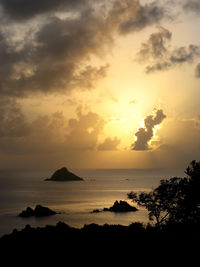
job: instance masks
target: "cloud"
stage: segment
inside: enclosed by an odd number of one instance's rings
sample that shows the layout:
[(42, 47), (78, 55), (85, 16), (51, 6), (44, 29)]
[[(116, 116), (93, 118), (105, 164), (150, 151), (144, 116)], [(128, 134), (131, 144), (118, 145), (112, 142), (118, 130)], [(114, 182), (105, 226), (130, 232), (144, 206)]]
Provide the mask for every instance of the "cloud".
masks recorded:
[(145, 71), (147, 74), (152, 73), (158, 71), (163, 71), (168, 70), (174, 67), (187, 63), (192, 63), (199, 57), (200, 53), (200, 46), (195, 45), (191, 44), (187, 47), (183, 46), (181, 47), (177, 47), (173, 49), (170, 48), (169, 43), (171, 41), (172, 33), (168, 30), (162, 27), (160, 27), (158, 32), (151, 34), (149, 38), (146, 42), (142, 43), (141, 47), (137, 55), (138, 62), (146, 62), (150, 63), (146, 66)]
[[(142, 4), (136, 0), (117, 0), (109, 1), (71, 0), (46, 0), (42, 1), (24, 0), (0, 0), (3, 17), (7, 18), (6, 25), (2, 24), (0, 31), (0, 58), (1, 62), (0, 71), (1, 76), (0, 87), (0, 95), (4, 95), (14, 97), (22, 97), (37, 93), (44, 93), (65, 92), (77, 89), (90, 89), (95, 86), (96, 82), (104, 78), (109, 67), (108, 64), (101, 64), (97, 66), (91, 63), (91, 57), (101, 57), (107, 53), (114, 42), (114, 37), (116, 33), (123, 35), (144, 29), (146, 27), (158, 23), (167, 16), (165, 8), (159, 5), (155, 2), (148, 4)], [(61, 17), (57, 14), (60, 12), (69, 15)], [(28, 21), (23, 27), (20, 22)], [(34, 17), (38, 15), (43, 15), (38, 18)], [(16, 23), (14, 28), (12, 20)]]
[(110, 14), (112, 21), (114, 16), (116, 19), (120, 20), (120, 22), (118, 26), (118, 30), (120, 34), (127, 34), (133, 32), (139, 31), (145, 28), (154, 24), (156, 24), (166, 17), (166, 9), (162, 6), (155, 2), (149, 3), (142, 5), (139, 1), (135, 0), (125, 0), (121, 1), (115, 1), (112, 9)]
[[(111, 42), (110, 36), (105, 33), (102, 29), (101, 21), (89, 12), (80, 17), (69, 19), (60, 19), (56, 17), (51, 18), (34, 34), (34, 39), (25, 43), (20, 50), (17, 50), (15, 45), (11, 43), (9, 44), (4, 33), (0, 33), (0, 53), (1, 65), (0, 70), (1, 74), (0, 95), (21, 96), (25, 96), (31, 93), (41, 92), (48, 93), (70, 90), (74, 88), (80, 87), (84, 89), (93, 86), (97, 80), (105, 77), (108, 65), (98, 67), (90, 65), (89, 60), (90, 56), (97, 54), (104, 51), (103, 47)], [(83, 66), (83, 61), (85, 61)]]
[(183, 9), (186, 11), (198, 13), (200, 12), (200, 1), (198, 0), (186, 0), (183, 5)]
[[(89, 89), (93, 87), (96, 81), (100, 79), (105, 77), (108, 69), (109, 68), (109, 64), (107, 64), (98, 68), (89, 66), (88, 66), (81, 72), (76, 76), (74, 78), (74, 82), (73, 80), (74, 86), (82, 86), (80, 87)], [(73, 84), (72, 85), (73, 87)]]
[(190, 63), (190, 64), (194, 62), (196, 58), (200, 55), (200, 47), (191, 44), (187, 47), (182, 47), (176, 48), (172, 51), (168, 51), (168, 55), (167, 56), (162, 58), (160, 62), (156, 62), (146, 67), (146, 73), (149, 73), (157, 71), (169, 70), (171, 68), (181, 65), (185, 63)]
[(187, 48), (185, 47), (180, 47), (176, 49), (173, 50), (170, 57), (170, 62), (173, 64), (181, 64), (187, 62), (193, 62), (196, 57), (200, 55), (200, 47), (195, 45), (190, 44)]
[[(34, 121), (28, 121), (26, 117), (22, 112), (19, 105), (19, 110), (17, 113), (16, 118), (12, 119), (12, 115), (9, 120), (8, 129), (3, 124), (4, 135), (1, 135), (0, 142), (0, 147), (1, 153), (17, 155), (18, 154), (30, 155), (37, 154), (50, 154), (65, 151), (65, 140), (64, 135), (66, 131), (67, 120), (66, 119), (61, 112), (56, 112), (50, 115), (38, 116)], [(5, 132), (6, 128), (8, 130)]]
[(44, 0), (40, 1), (30, 0), (0, 0), (0, 4), (2, 7), (4, 11), (12, 20), (23, 21), (31, 18), (37, 15), (43, 14), (47, 12), (63, 10), (67, 11), (68, 10), (73, 10), (73, 9), (78, 7), (78, 8), (82, 7), (86, 4), (86, 0)]
[(120, 140), (117, 137), (113, 138), (114, 139), (108, 137), (108, 138), (105, 139), (103, 143), (98, 146), (98, 150), (108, 151), (112, 151), (117, 150), (117, 146), (120, 144)]
[(99, 135), (102, 131), (105, 123), (101, 117), (98, 114), (91, 112), (84, 114), (80, 111), (79, 110), (77, 114), (78, 118), (76, 119), (70, 119), (68, 123), (68, 129), (69, 133), (66, 136), (66, 148), (70, 150), (79, 150), (77, 151), (93, 150), (96, 148), (98, 140)]
[(98, 143), (99, 136), (103, 131), (105, 123), (103, 119), (97, 114), (91, 111), (85, 114), (82, 113), (80, 109), (77, 112), (77, 118), (66, 119), (62, 112), (55, 112), (50, 115), (42, 115), (31, 121), (26, 118), (19, 104), (18, 105), (14, 99), (13, 101), (5, 99), (5, 104), (1, 98), (0, 103), (0, 153), (17, 155), (18, 154), (31, 155), (36, 154), (52, 154), (91, 151), (96, 150)]
[(9, 138), (13, 138), (18, 137), (16, 138), (27, 136), (30, 132), (30, 127), (24, 115), (21, 110), (21, 108), (19, 104), (17, 104), (15, 100), (9, 99), (8, 99), (4, 97), (0, 98), (0, 138), (9, 137)]
[[(166, 14), (166, 9), (155, 2), (142, 5), (139, 0), (122, 0), (106, 1), (102, 0), (101, 2), (105, 10), (106, 4), (111, 7), (108, 10), (108, 19), (109, 25), (117, 24), (120, 33), (122, 34), (140, 30), (148, 26), (161, 21)], [(11, 19), (17, 21), (22, 21), (27, 20), (41, 14), (57, 12), (75, 12), (79, 11), (80, 12), (86, 8), (95, 6), (95, 4), (100, 4), (98, 0), (45, 0), (41, 1), (29, 0), (0, 0), (0, 4), (3, 9), (4, 13)]]
[(98, 114), (91, 111), (87, 113), (82, 112), (81, 108), (78, 108), (76, 114), (77, 118), (73, 118), (67, 119), (62, 112), (55, 112), (49, 115), (41, 115), (30, 121), (23, 112), (21, 107), (14, 98), (13, 100), (5, 97), (0, 99), (0, 154), (8, 155), (35, 155), (42, 154), (44, 155), (57, 154), (61, 153), (62, 155), (66, 154), (100, 150), (117, 150), (117, 146), (120, 144), (120, 140), (116, 137), (112, 139), (108, 137), (99, 146), (99, 137), (103, 132), (105, 121)]
[(162, 27), (158, 27), (159, 31), (156, 33), (152, 33), (149, 38), (146, 42), (142, 43), (140, 50), (138, 53), (138, 59), (142, 61), (151, 58), (159, 58), (163, 57), (166, 53), (168, 49), (167, 46), (168, 42), (171, 40), (172, 34), (170, 31)]
[(157, 110), (154, 115), (150, 115), (145, 118), (144, 121), (144, 128), (138, 128), (140, 129), (136, 132), (135, 137), (137, 138), (134, 144), (132, 149), (135, 150), (149, 150), (149, 141), (153, 138), (154, 132), (153, 134), (154, 127), (160, 124), (166, 117), (166, 116), (163, 112), (163, 110)]
[(170, 62), (164, 62), (166, 61), (159, 63), (154, 63), (153, 65), (147, 66), (146, 67), (145, 71), (147, 74), (158, 71), (164, 71), (170, 69), (172, 65)]

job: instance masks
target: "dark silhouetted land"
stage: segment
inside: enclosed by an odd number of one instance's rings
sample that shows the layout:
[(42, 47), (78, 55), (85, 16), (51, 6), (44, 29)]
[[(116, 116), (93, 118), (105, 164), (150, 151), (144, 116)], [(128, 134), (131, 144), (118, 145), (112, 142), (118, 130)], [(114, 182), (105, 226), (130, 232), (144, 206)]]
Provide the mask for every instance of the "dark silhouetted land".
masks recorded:
[(56, 212), (52, 210), (47, 207), (44, 207), (40, 205), (36, 205), (35, 209), (33, 209), (29, 207), (27, 207), (25, 211), (24, 209), (19, 215), (21, 217), (27, 218), (28, 217), (34, 216), (36, 217), (51, 216), (56, 214)]
[(132, 212), (132, 211), (134, 212), (138, 210), (136, 207), (132, 206), (128, 203), (125, 201), (121, 201), (123, 200), (118, 201), (116, 200), (113, 205), (114, 206), (112, 206), (108, 208), (103, 208), (103, 210), (96, 209), (91, 213), (96, 213), (104, 211), (117, 212)]
[(140, 262), (146, 258), (149, 262), (152, 256), (152, 260), (157, 259), (162, 255), (165, 263), (167, 259), (177, 257), (180, 261), (185, 255), (189, 255), (189, 249), (193, 251), (199, 248), (200, 236), (200, 225), (191, 225), (175, 224), (169, 225), (160, 229), (154, 226), (144, 226), (140, 223), (134, 223), (128, 226), (118, 225), (100, 225), (94, 224), (86, 225), (80, 229), (69, 226), (63, 222), (59, 222), (56, 226), (48, 226), (41, 228), (32, 228), (29, 224), (22, 231), (14, 230), (11, 234), (0, 237), (0, 247), (1, 251), (8, 251), (11, 253), (18, 251), (22, 258), (26, 257), (30, 257), (28, 262), (32, 259), (38, 259), (39, 255), (47, 262), (51, 262), (52, 258), (59, 260), (61, 256), (67, 260), (71, 259), (73, 262), (78, 259), (86, 262), (93, 259), (94, 266), (101, 261), (107, 261), (108, 257), (113, 262), (128, 260), (130, 262)]
[(137, 211), (137, 208), (133, 206), (132, 206), (125, 201), (120, 200), (118, 203), (118, 201), (114, 201), (116, 202), (109, 208), (104, 208), (104, 211), (119, 212), (124, 212)]
[(52, 178), (48, 178), (44, 180), (46, 181), (81, 181), (84, 179), (80, 177), (69, 171), (68, 170), (66, 167), (63, 167), (63, 168), (56, 170), (51, 177)]

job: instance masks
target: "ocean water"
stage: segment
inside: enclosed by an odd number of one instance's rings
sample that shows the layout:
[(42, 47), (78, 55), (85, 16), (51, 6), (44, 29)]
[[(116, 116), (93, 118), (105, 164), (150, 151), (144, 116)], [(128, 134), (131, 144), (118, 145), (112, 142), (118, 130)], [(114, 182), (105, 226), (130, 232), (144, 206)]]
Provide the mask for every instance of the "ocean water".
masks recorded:
[[(85, 181), (60, 182), (44, 181), (44, 179), (51, 176), (51, 171), (36, 172), (26, 171), (0, 171), (0, 236), (11, 233), (13, 229), (22, 229), (25, 225), (29, 224), (34, 227), (41, 227), (47, 225), (55, 225), (58, 221), (62, 221), (71, 226), (80, 228), (85, 224), (96, 223), (102, 225), (106, 223), (111, 224), (117, 224), (128, 225), (133, 222), (137, 222), (148, 223), (148, 214), (146, 210), (140, 206), (138, 212), (118, 213), (107, 212), (91, 213), (94, 209), (102, 209), (105, 207), (110, 207), (117, 200), (124, 200), (131, 204), (131, 201), (127, 199), (127, 193), (131, 191), (139, 192), (144, 191), (148, 191), (156, 187), (161, 179), (168, 179), (175, 176), (184, 177), (183, 171), (175, 170), (171, 171), (167, 170), (145, 170), (123, 169), (105, 169), (95, 170), (73, 170), (73, 172), (83, 178)], [(33, 208), (38, 204), (49, 207), (59, 213), (53, 216), (40, 218), (21, 218), (17, 215), (28, 206)]]

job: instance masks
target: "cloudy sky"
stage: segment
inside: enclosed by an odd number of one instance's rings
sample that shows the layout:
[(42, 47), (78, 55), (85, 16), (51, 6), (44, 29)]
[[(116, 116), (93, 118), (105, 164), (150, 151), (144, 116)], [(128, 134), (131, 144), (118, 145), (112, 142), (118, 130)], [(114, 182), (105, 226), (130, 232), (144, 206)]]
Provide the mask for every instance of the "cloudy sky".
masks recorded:
[(200, 38), (199, 34), (200, 22), (200, 0), (165, 0), (159, 1), (139, 0), (0, 0), (0, 169), (48, 169), (66, 166), (70, 168), (179, 168), (186, 167), (192, 159), (200, 160)]

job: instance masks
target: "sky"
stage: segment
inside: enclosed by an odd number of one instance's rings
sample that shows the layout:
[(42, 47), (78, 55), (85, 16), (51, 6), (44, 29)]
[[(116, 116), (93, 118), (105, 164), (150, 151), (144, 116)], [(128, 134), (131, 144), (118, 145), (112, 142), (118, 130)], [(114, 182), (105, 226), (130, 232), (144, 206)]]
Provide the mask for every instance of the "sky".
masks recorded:
[(160, 1), (142, 0), (27, 0), (0, 0), (0, 165), (0, 169), (50, 169), (65, 166), (72, 169), (89, 168), (134, 168), (138, 169), (161, 168), (169, 169), (184, 168), (194, 159), (199, 160), (200, 154), (200, 0), (164, 0)]

